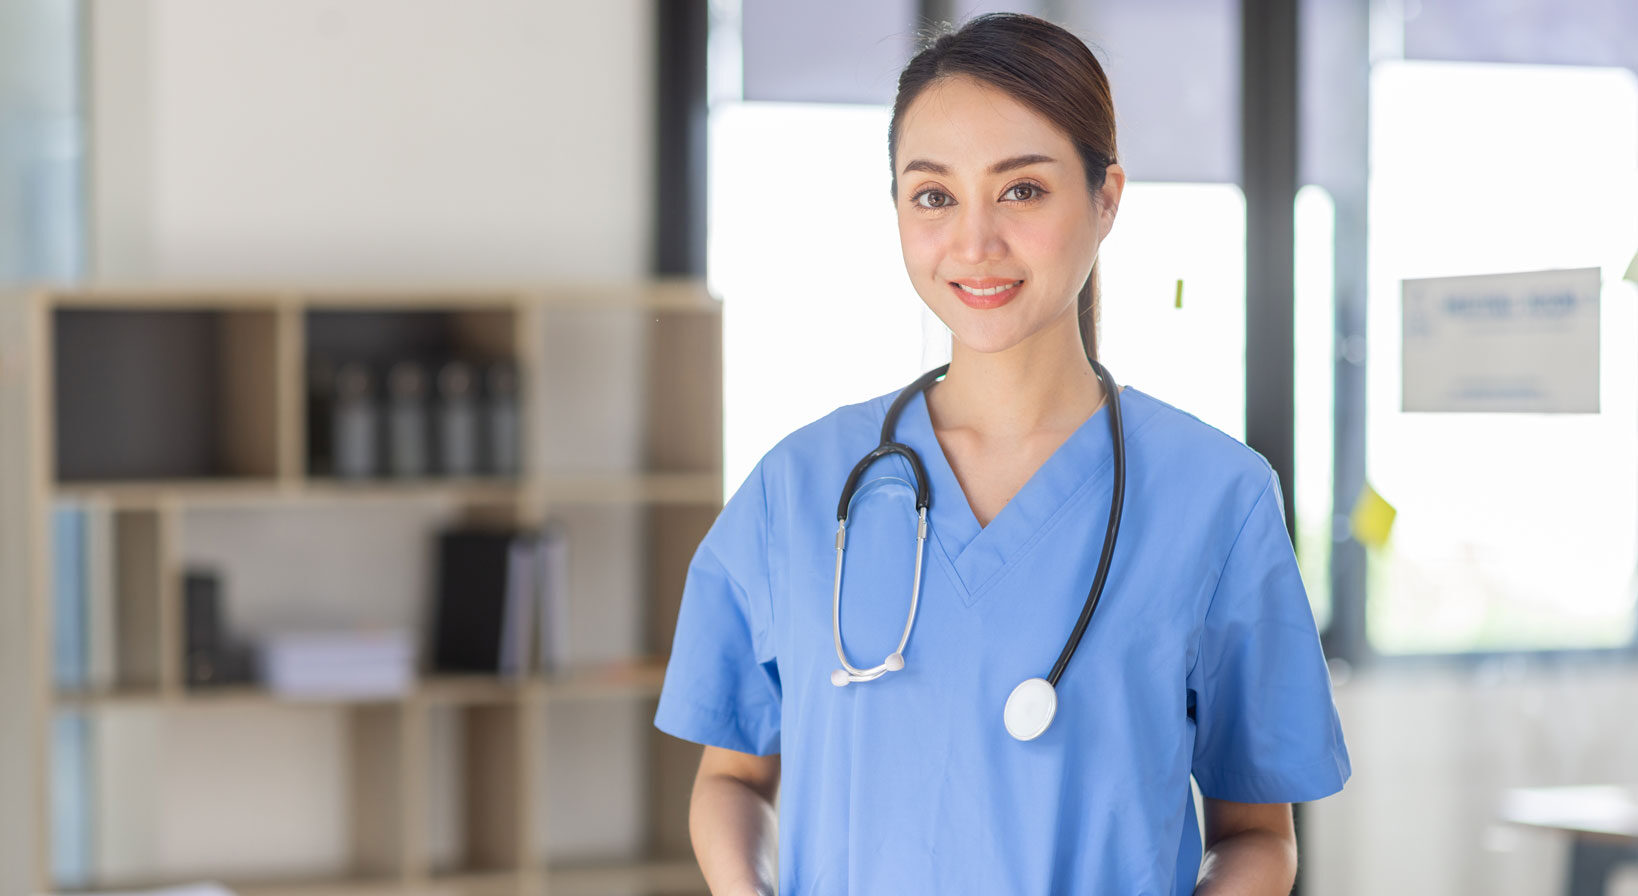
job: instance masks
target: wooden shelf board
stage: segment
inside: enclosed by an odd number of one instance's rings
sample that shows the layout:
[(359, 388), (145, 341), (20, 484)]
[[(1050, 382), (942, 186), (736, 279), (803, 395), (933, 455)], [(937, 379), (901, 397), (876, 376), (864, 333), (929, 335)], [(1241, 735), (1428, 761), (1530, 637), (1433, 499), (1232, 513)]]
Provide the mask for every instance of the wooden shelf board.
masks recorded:
[(566, 504), (679, 504), (718, 505), (722, 499), (721, 476), (713, 472), (660, 473), (556, 473), (533, 480), (502, 478), (419, 479), (398, 481), (388, 479), (352, 481), (317, 478), (302, 481), (265, 478), (178, 479), (58, 482), (54, 495), (60, 499), (105, 502), (117, 508), (145, 508), (168, 502), (194, 506), (231, 506), (276, 503), (325, 503), (423, 501), (502, 504), (521, 500), (531, 487), (543, 492), (547, 502)]
[(579, 474), (555, 473), (541, 477), (547, 502), (566, 504), (645, 503), (719, 505), (722, 500), (721, 476), (714, 472), (684, 473), (589, 473)]
[(51, 307), (60, 308), (126, 310), (217, 310), (228, 312), (273, 310), (286, 303), (290, 294), (275, 288), (224, 285), (219, 288), (198, 284), (191, 284), (184, 287), (168, 287), (157, 285), (88, 286), (46, 291)]
[(59, 710), (90, 710), (108, 708), (283, 708), (399, 704), (413, 701), (433, 705), (476, 705), (518, 702), (530, 695), (547, 700), (591, 700), (657, 696), (664, 678), (664, 665), (657, 660), (577, 669), (564, 673), (518, 680), (479, 675), (435, 675), (424, 678), (412, 692), (398, 697), (283, 697), (253, 684), (165, 692), (156, 687), (135, 687), (98, 691), (56, 693), (53, 700)]
[(296, 294), (296, 299), (307, 311), (445, 311), (461, 313), (476, 312), (513, 312), (527, 300), (528, 290), (515, 287), (469, 286), (453, 285), (441, 288), (422, 284), (398, 289), (375, 286), (359, 289), (336, 288), (332, 289), (304, 290)]
[(219, 883), (237, 896), (366, 896), (417, 892), (405, 888), (403, 879), (395, 876), (369, 876), (276, 880), (263, 879), (251, 881), (242, 881), (210, 875), (189, 877), (187, 881), (154, 879), (136, 881), (100, 882), (90, 889), (65, 889), (52, 891), (66, 896), (80, 893), (91, 894), (110, 892), (138, 892), (189, 883), (209, 881)]
[(549, 676), (543, 686), (545, 698), (555, 700), (578, 700), (612, 698), (657, 696), (663, 683), (665, 667), (663, 663), (648, 661), (636, 664), (619, 664), (600, 668), (582, 669)]
[(463, 477), (443, 479), (430, 478), (395, 481), (387, 479), (360, 481), (350, 481), (338, 479), (310, 478), (292, 490), (299, 499), (321, 501), (386, 501), (412, 499), (444, 499), (468, 502), (509, 502), (520, 497), (527, 481), (519, 478), (489, 477)]
[(126, 706), (135, 707), (147, 705), (157, 705), (176, 698), (163, 692), (156, 686), (127, 686), (108, 689), (57, 692), (52, 699), (56, 707), (64, 710), (93, 709), (108, 706)]
[(404, 881), (397, 877), (314, 879), (309, 881), (296, 880), (279, 882), (253, 882), (245, 883), (228, 881), (223, 884), (236, 896), (371, 896), (408, 893)]
[(519, 892), (520, 885), (533, 875), (521, 870), (457, 872), (435, 872), (426, 882), (417, 882), (406, 888), (405, 892), (414, 896), (487, 896), (491, 894), (513, 896)]
[(316, 478), (303, 481), (265, 478), (175, 480), (81, 481), (59, 482), (55, 495), (61, 499), (106, 501), (116, 507), (147, 507), (166, 501), (197, 506), (226, 506), (273, 503), (322, 503), (416, 501), (455, 501), (465, 503), (509, 503), (520, 499), (526, 491), (523, 479), (470, 477), (449, 479), (381, 480), (352, 481)]
[(631, 892), (658, 893), (706, 893), (705, 881), (695, 861), (690, 859), (588, 864), (579, 863), (552, 865), (548, 870), (549, 889), (553, 896), (598, 896)]
[(663, 312), (719, 313), (723, 304), (710, 295), (702, 281), (688, 278), (668, 278), (639, 284), (595, 283), (553, 287), (540, 293), (548, 308), (596, 310), (645, 310)]
[[(237, 896), (427, 896), (509, 896), (526, 888), (531, 892), (539, 889), (540, 878), (545, 878), (553, 896), (614, 896), (629, 892), (686, 894), (707, 893), (703, 877), (693, 859), (595, 863), (569, 863), (552, 866), (543, 873), (516, 870), (438, 873), (416, 881), (393, 876), (241, 881), (226, 879), (220, 882)], [(159, 880), (99, 887), (98, 890), (144, 890), (166, 885)]]
[(272, 478), (223, 477), (218, 478), (134, 480), (66, 480), (55, 483), (54, 498), (70, 500), (92, 500), (106, 502), (117, 508), (142, 508), (173, 500), (188, 503), (232, 503), (261, 500), (281, 492), (280, 481)]
[(54, 699), (59, 709), (148, 708), (178, 709), (235, 708), (261, 708), (270, 707), (293, 708), (404, 703), (405, 697), (351, 697), (343, 696), (311, 698), (278, 696), (256, 685), (231, 685), (164, 693), (157, 688), (131, 688), (79, 693), (58, 693)]
[(231, 310), (268, 309), (286, 305), (322, 310), (409, 308), (419, 310), (471, 311), (489, 309), (508, 310), (534, 301), (555, 308), (717, 313), (722, 307), (699, 278), (677, 277), (648, 281), (594, 281), (546, 286), (512, 283), (455, 282), (444, 284), (417, 282), (398, 285), (337, 283), (332, 285), (300, 288), (278, 284), (237, 282), (169, 284), (158, 283), (113, 285), (83, 284), (36, 290), (57, 307), (144, 309), (194, 308)]
[(413, 696), (419, 701), (434, 704), (482, 704), (516, 702), (524, 697), (527, 687), (527, 681), (519, 678), (501, 678), (483, 675), (434, 675), (422, 681)]

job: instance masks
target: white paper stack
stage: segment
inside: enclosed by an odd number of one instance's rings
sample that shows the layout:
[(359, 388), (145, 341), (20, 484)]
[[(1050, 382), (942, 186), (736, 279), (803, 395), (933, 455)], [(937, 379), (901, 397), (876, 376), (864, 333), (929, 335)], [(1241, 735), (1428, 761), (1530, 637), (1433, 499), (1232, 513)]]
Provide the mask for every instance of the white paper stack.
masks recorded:
[(379, 630), (282, 633), (265, 638), (260, 645), (260, 663), (265, 686), (279, 696), (292, 699), (309, 699), (395, 697), (408, 693), (415, 683), (414, 637), (408, 629)]

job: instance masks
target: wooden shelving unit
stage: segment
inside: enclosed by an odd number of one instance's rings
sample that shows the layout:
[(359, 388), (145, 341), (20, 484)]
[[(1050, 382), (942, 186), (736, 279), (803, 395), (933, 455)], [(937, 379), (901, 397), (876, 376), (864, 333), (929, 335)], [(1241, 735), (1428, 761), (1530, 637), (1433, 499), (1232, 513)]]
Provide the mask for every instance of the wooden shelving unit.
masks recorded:
[[(366, 894), (625, 894), (705, 892), (687, 847), (686, 803), (697, 751), (647, 729), (642, 733), (650, 790), (640, 855), (548, 861), (542, 842), (545, 808), (533, 795), (554, 761), (545, 746), (555, 707), (601, 702), (652, 704), (657, 699), (687, 560), (722, 503), (720, 307), (696, 281), (534, 286), (271, 288), (205, 284), (42, 288), (17, 297), (30, 348), (23, 376), (0, 380), (0, 397), (26, 408), (32, 529), (29, 573), (36, 711), (30, 725), (39, 756), (38, 781), (49, 782), (52, 720), (67, 714), (152, 713), (165, 725), (179, 713), (322, 711), (340, 714), (347, 736), (349, 858), (342, 874), (223, 881), (245, 896), (362, 896)], [(410, 692), (390, 698), (290, 701), (253, 685), (190, 690), (184, 680), (181, 578), (194, 514), (252, 514), (430, 506), (457, 518), (534, 528), (572, 508), (640, 513), (641, 548), (632, 551), (642, 642), (627, 656), (510, 678), (424, 674)], [(316, 344), (347, 338), (383, 343), (435, 339), (464, 356), (511, 360), (519, 371), (522, 467), (517, 476), (344, 480), (309, 470), (307, 361)], [(105, 686), (79, 692), (53, 687), (51, 511), (61, 502), (101, 509), (111, 522), (114, 670)], [(435, 725), (452, 726), (460, 745), (457, 769), (459, 850), (439, 857), (427, 844), (433, 809), (430, 732)], [(49, 836), (39, 850), (34, 878), (40, 891), (143, 887), (218, 876), (210, 869), (178, 868), (151, 880), (96, 879), (68, 888), (53, 879)], [(609, 418), (582, 393), (605, 378), (627, 382), (634, 402)], [(597, 439), (615, 426), (632, 447), (623, 463), (577, 438)], [(614, 331), (638, 342), (636, 350), (599, 352), (598, 341)], [(48, 792), (34, 795), (39, 831), (52, 830)], [(428, 601), (432, 583), (405, 601)], [(567, 357), (581, 340), (590, 346), (582, 357)], [(253, 825), (247, 824), (245, 850), (255, 849)]]

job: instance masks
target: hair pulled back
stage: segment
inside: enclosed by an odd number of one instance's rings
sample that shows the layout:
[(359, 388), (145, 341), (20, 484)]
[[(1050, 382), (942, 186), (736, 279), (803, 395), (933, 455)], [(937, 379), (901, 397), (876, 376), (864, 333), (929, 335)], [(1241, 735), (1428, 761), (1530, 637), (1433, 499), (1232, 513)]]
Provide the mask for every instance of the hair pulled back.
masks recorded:
[[(965, 76), (1000, 90), (1041, 115), (1067, 135), (1079, 153), (1094, 202), (1105, 181), (1108, 166), (1116, 161), (1115, 119), (1111, 91), (1103, 69), (1086, 44), (1068, 30), (1037, 17), (1015, 13), (991, 13), (974, 18), (955, 31), (936, 36), (906, 65), (900, 76), (888, 136), (893, 197), (897, 198), (896, 153), (904, 112), (928, 86), (944, 78)], [(1097, 261), (1076, 298), (1079, 327), (1088, 358), (1097, 358), (1096, 327), (1099, 297)]]

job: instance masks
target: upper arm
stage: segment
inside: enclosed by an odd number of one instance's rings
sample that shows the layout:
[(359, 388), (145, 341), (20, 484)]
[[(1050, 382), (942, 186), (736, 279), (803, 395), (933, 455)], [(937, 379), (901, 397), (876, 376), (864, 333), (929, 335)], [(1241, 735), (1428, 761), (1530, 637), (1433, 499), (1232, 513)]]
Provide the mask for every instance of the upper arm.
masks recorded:
[(750, 753), (766, 754), (778, 751), (781, 724), (782, 694), (773, 629), (772, 591), (765, 486), (760, 462), (724, 507), (697, 548), (687, 570), (676, 627), (654, 723), (660, 730), (690, 741)]
[(1351, 771), (1321, 643), (1284, 521), (1278, 482), (1270, 472), (1229, 547), (1199, 630), (1195, 660), (1187, 674), (1187, 688), (1194, 700), (1195, 736), (1191, 770), (1204, 796), (1245, 803), (1291, 803), (1318, 799), (1341, 790)]
[(744, 783), (772, 804), (776, 798), (780, 781), (781, 759), (780, 754), (758, 755), (708, 745), (704, 748), (696, 780), (718, 776), (734, 778)]
[(1204, 848), (1208, 850), (1216, 843), (1226, 837), (1252, 830), (1268, 831), (1295, 846), (1295, 831), (1290, 803), (1247, 803), (1215, 799), (1206, 796), (1203, 802), (1205, 834)]

